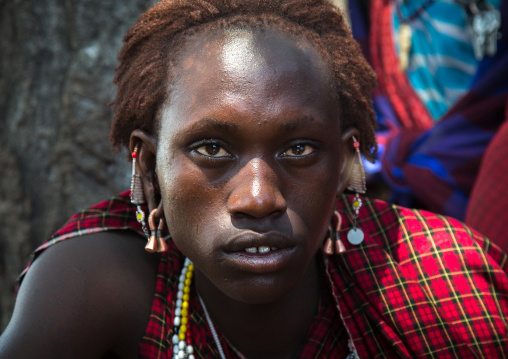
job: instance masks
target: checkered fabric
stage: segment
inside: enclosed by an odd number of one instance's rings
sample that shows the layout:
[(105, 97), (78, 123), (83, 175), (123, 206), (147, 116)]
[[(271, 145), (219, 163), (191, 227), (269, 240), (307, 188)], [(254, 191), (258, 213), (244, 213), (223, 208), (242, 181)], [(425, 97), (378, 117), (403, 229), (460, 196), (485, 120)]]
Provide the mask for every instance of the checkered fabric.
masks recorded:
[[(508, 358), (508, 292), (507, 257), (499, 248), (458, 221), (453, 219), (423, 211), (411, 210), (382, 202), (365, 200), (360, 212), (359, 226), (365, 233), (365, 241), (359, 246), (346, 245), (347, 250), (330, 269), (334, 284), (334, 290), (348, 328), (352, 335), (361, 358)], [(347, 223), (351, 223), (352, 213), (347, 204), (347, 198), (342, 197), (338, 206), (347, 218)], [(340, 233), (343, 239), (349, 229), (346, 225)]]
[[(378, 201), (364, 200), (359, 223), (365, 234), (365, 241), (356, 247), (347, 243), (346, 236), (352, 222), (352, 213), (349, 206), (352, 196), (342, 196), (337, 203), (338, 210), (343, 214), (344, 222), (340, 235), (347, 249), (345, 253), (323, 260), (323, 283), (325, 284), (318, 308), (300, 352), (300, 358), (346, 358), (349, 331), (360, 358), (508, 358), (508, 290), (507, 257), (496, 246), (455, 220), (425, 212), (406, 209)], [(168, 242), (170, 250), (161, 257), (150, 320), (143, 340), (139, 346), (139, 356), (143, 358), (172, 358), (171, 338), (178, 279), (184, 259), (172, 242)], [(65, 239), (103, 230), (122, 229), (133, 230), (141, 234), (141, 228), (134, 218), (135, 208), (130, 204), (128, 192), (99, 204), (75, 216), (47, 242), (35, 252), (34, 258), (47, 247)], [(192, 288), (190, 306), (190, 330), (196, 358), (220, 358), (206, 321), (194, 288)], [(219, 331), (220, 339), (227, 358), (239, 357)]]

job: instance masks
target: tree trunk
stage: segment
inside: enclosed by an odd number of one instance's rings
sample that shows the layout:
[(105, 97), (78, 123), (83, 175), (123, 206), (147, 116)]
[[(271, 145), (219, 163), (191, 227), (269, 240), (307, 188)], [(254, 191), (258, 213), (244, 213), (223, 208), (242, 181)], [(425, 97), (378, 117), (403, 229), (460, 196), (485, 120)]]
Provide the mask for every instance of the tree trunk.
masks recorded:
[(113, 79), (117, 53), (120, 48), (123, 35), (139, 14), (155, 1), (137, 0), (0, 0), (0, 212), (0, 333), (4, 328), (12, 314), (15, 279), (28, 260), (30, 252), (77, 211), (128, 188), (130, 170), (124, 154), (116, 155), (112, 153), (108, 139), (112, 110), (108, 106), (114, 95)]

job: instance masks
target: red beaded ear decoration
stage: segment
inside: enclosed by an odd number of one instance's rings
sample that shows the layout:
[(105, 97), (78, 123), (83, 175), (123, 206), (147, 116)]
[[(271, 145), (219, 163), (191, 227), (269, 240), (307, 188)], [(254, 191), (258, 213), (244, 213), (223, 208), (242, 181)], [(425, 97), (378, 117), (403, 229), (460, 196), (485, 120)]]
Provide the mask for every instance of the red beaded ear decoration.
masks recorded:
[(146, 201), (144, 194), (140, 176), (136, 171), (136, 161), (138, 154), (138, 145), (136, 145), (132, 154), (132, 168), (131, 191), (131, 203), (138, 205), (144, 204)]
[[(339, 232), (341, 228), (342, 224), (342, 218), (339, 212), (335, 211), (330, 225), (327, 238), (323, 247), (323, 252), (328, 255), (338, 254), (342, 253), (346, 251), (346, 249), (343, 243), (340, 238)], [(334, 230), (333, 218), (336, 218), (337, 222)]]

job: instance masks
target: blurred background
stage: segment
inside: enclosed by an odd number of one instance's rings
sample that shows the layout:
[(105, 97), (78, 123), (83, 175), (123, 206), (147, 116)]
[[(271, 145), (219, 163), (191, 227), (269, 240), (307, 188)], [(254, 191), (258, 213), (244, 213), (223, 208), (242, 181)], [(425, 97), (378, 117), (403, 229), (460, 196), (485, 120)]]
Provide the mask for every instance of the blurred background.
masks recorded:
[(1, 0), (0, 5), (0, 333), (6, 327), (14, 301), (14, 286), (17, 276), (26, 264), (32, 250), (57, 229), (74, 213), (129, 187), (130, 167), (123, 154), (117, 155), (112, 153), (108, 138), (112, 110), (107, 104), (112, 101), (115, 92), (112, 82), (116, 60), (124, 32), (153, 1), (135, 0)]

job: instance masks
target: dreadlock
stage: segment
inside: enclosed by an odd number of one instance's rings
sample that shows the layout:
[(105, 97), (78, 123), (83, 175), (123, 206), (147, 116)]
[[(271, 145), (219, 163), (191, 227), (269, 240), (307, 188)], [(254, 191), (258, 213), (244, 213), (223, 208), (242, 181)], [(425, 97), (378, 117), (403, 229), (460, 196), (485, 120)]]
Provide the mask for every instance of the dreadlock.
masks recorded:
[(326, 0), (162, 0), (140, 16), (124, 37), (124, 45), (118, 56), (119, 63), (114, 81), (117, 86), (117, 93), (114, 102), (114, 116), (110, 138), (114, 148), (128, 147), (132, 131), (138, 128), (157, 136), (157, 114), (161, 105), (169, 96), (168, 82), (172, 82), (177, 58), (186, 41), (191, 37), (209, 30), (231, 28), (257, 29), (265, 27), (279, 30), (287, 34), (304, 37), (312, 44), (328, 64), (336, 93), (334, 95), (341, 104), (341, 129), (356, 127), (360, 132), (361, 151), (368, 158), (372, 158), (372, 154), (377, 148), (375, 138), (375, 118), (371, 102), (371, 93), (375, 83), (375, 75), (365, 60), (358, 45), (352, 36), (339, 10)]

